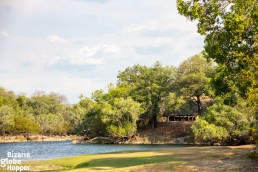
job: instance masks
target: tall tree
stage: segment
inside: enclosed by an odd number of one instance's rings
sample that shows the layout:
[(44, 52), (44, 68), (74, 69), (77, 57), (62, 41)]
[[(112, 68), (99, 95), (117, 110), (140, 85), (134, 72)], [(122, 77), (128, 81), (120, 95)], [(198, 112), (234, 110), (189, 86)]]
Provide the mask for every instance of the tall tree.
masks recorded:
[(258, 48), (258, 0), (177, 0), (177, 6), (179, 13), (185, 16), (191, 20), (198, 20), (197, 28), (200, 34), (205, 36), (205, 50), (207, 54), (206, 57), (212, 59), (219, 64), (219, 70), (217, 71), (216, 82), (223, 84), (223, 88), (219, 83), (215, 85), (219, 93), (222, 94), (226, 91), (231, 91), (230, 87), (238, 89), (239, 93), (242, 97), (246, 97), (257, 105), (258, 89), (258, 54), (257, 56)]
[(198, 109), (198, 114), (201, 114), (202, 110), (201, 109), (201, 96), (207, 95), (211, 95), (212, 91), (210, 87), (210, 80), (212, 76), (214, 73), (214, 66), (211, 62), (207, 62), (207, 60), (199, 54), (189, 58), (183, 62), (181, 64), (178, 68), (176, 73), (175, 92), (179, 95), (177, 96), (181, 96), (185, 98), (189, 98), (194, 101), (196, 102)]
[(91, 101), (93, 106), (87, 111), (83, 122), (85, 131), (87, 135), (91, 137), (100, 136), (106, 136), (111, 137), (117, 139), (125, 137), (130, 138), (136, 131), (137, 127), (136, 123), (138, 119), (139, 115), (143, 114), (143, 109), (141, 106), (141, 104), (135, 101), (131, 97), (125, 96), (127, 93), (126, 88), (116, 87), (110, 83), (108, 92), (104, 93), (103, 91), (99, 90), (93, 93), (93, 97), (96, 102)]
[(129, 89), (129, 94), (134, 100), (143, 104), (145, 111), (144, 115), (152, 121), (153, 128), (157, 128), (157, 116), (161, 114), (160, 106), (165, 100), (171, 90), (172, 83), (174, 82), (175, 78), (174, 74), (175, 68), (167, 66), (163, 67), (160, 63), (157, 62), (151, 67), (136, 65), (135, 66), (126, 68), (124, 71), (119, 73), (118, 78), (118, 86), (125, 87)]

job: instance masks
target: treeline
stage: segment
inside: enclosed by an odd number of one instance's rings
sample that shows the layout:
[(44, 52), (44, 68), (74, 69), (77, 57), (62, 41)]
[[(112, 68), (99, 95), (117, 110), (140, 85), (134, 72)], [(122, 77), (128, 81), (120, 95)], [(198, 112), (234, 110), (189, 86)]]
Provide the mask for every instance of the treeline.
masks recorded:
[(116, 84), (109, 84), (106, 93), (103, 89), (94, 91), (91, 98), (85, 97), (80, 97), (80, 102), (74, 105), (67, 105), (65, 96), (55, 93), (46, 94), (43, 92), (36, 92), (30, 98), (23, 95), (16, 96), (13, 92), (0, 88), (0, 134), (7, 134), (33, 133), (48, 134), (79, 134), (91, 138), (98, 136), (108, 137), (114, 139), (126, 139), (132, 137), (137, 131), (137, 129), (149, 127), (155, 128), (158, 127), (157, 119), (167, 114), (188, 115), (194, 114), (199, 116), (192, 126), (192, 130), (195, 136), (196, 141), (202, 142), (203, 141), (215, 140), (221, 142), (231, 142), (235, 140), (254, 140), (257, 136), (257, 120), (255, 117), (255, 107), (236, 93), (219, 96), (214, 88), (216, 83), (214, 78), (217, 66), (214, 62), (209, 62), (200, 54), (189, 58), (180, 64), (179, 67), (167, 66), (163, 66), (158, 62), (150, 67), (140, 65), (136, 65), (119, 72), (117, 77), (118, 79)]
[(66, 100), (65, 96), (55, 93), (46, 94), (43, 92), (37, 92), (30, 98), (23, 95), (15, 95), (12, 91), (8, 91), (1, 87), (0, 88), (0, 135), (9, 134), (34, 133), (50, 135), (55, 134), (77, 134), (80, 130), (80, 121), (83, 115), (85, 115), (85, 110), (79, 104), (72, 106), (66, 104)]
[(167, 66), (163, 66), (158, 62), (150, 67), (138, 65), (126, 68), (124, 71), (119, 72), (117, 83), (109, 85), (107, 92), (100, 90), (95, 91), (92, 95), (92, 99), (87, 99), (89, 106), (85, 116), (83, 124), (86, 134), (89, 138), (100, 136), (110, 137), (114, 139), (129, 138), (134, 135), (137, 129), (152, 125), (152, 129), (158, 127), (157, 118), (161, 117), (165, 114), (187, 115), (198, 114), (197, 120), (193, 123), (192, 130), (197, 142), (221, 142), (231, 144), (238, 144), (246, 142), (252, 142), (257, 136), (257, 126), (256, 111), (254, 106), (236, 92), (229, 94), (221, 95), (216, 91), (217, 83), (214, 77), (217, 69), (217, 64), (207, 61), (200, 53), (182, 62), (179, 67)]
[(124, 71), (120, 71), (117, 77), (118, 79), (117, 84), (109, 84), (107, 92), (100, 90), (96, 90), (92, 95), (92, 100), (87, 99), (93, 105), (86, 114), (84, 121), (88, 137), (102, 136), (111, 137), (116, 139), (123, 138), (129, 138), (135, 134), (137, 128), (144, 128), (152, 125), (152, 129), (158, 127), (157, 118), (161, 117), (165, 114), (171, 114), (175, 113), (181, 115), (201, 114), (206, 111), (206, 107), (209, 103), (201, 101), (203, 97), (212, 96), (213, 92), (209, 83), (215, 68), (215, 66), (212, 62), (208, 62), (200, 55), (196, 55), (183, 62), (178, 68), (171, 66), (163, 66), (158, 62), (150, 67), (138, 65), (126, 68)]

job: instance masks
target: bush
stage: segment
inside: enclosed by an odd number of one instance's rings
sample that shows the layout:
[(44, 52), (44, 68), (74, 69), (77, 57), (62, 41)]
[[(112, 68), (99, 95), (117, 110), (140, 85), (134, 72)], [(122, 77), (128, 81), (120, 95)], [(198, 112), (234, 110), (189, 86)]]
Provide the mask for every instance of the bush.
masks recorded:
[(116, 138), (128, 137), (129, 139), (136, 131), (136, 125), (132, 123), (128, 122), (126, 122), (124, 126), (116, 126), (113, 124), (112, 124), (108, 126), (107, 127), (107, 131), (110, 136)]
[(8, 133), (12, 131), (14, 126), (14, 114), (15, 112), (13, 108), (9, 106), (5, 105), (4, 105), (0, 107), (0, 134), (3, 134)]
[(19, 116), (16, 116), (15, 121), (15, 125), (14, 129), (15, 133), (30, 133), (37, 134), (41, 132), (41, 130), (40, 126), (36, 121), (29, 118), (25, 117), (21, 115), (17, 115)]
[(252, 125), (253, 121), (253, 114), (249, 114), (245, 112), (247, 110), (240, 109), (239, 110), (237, 106), (233, 107), (228, 106), (223, 104), (216, 100), (214, 104), (208, 108), (206, 113), (195, 121), (192, 126), (193, 132), (197, 141), (205, 141), (213, 139), (220, 142), (223, 141), (229, 141), (231, 145), (234, 142), (241, 142), (241, 139), (246, 139), (250, 134), (250, 129)]
[(63, 118), (61, 116), (54, 114), (41, 114), (36, 116), (36, 119), (40, 125), (42, 132), (42, 134), (62, 134), (66, 133), (65, 123)]
[(86, 133), (91, 137), (104, 136), (116, 138), (131, 137), (136, 131), (137, 127), (136, 123), (140, 114), (144, 111), (141, 107), (141, 104), (134, 101), (130, 98), (125, 99), (123, 98), (115, 98), (109, 103), (100, 103), (96, 104), (94, 108), (87, 113), (84, 120), (84, 127), (90, 133)]
[(209, 141), (216, 140), (221, 142), (222, 141), (226, 139), (229, 135), (226, 129), (220, 126), (217, 126), (213, 124), (208, 123), (207, 121), (202, 119), (198, 117), (197, 117), (195, 122), (194, 123), (191, 128), (194, 134), (195, 138), (196, 141), (198, 142)]

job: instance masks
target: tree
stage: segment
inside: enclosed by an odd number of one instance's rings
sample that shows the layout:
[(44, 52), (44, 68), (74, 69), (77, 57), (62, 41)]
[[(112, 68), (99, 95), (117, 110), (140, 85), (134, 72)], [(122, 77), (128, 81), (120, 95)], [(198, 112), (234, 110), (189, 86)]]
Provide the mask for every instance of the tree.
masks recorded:
[(198, 20), (197, 28), (200, 34), (205, 36), (205, 50), (207, 59), (212, 59), (219, 65), (219, 69), (216, 74), (216, 82), (218, 83), (222, 82), (223, 86), (216, 84), (217, 93), (222, 94), (229, 91), (233, 88), (237, 88), (240, 95), (245, 98), (248, 98), (250, 102), (257, 106), (256, 100), (257, 102), (258, 86), (258, 33), (258, 1), (256, 0), (177, 0), (177, 6), (179, 13), (185, 16), (191, 20)]
[(102, 90), (98, 90), (93, 93), (92, 97), (95, 101), (95, 102), (87, 100), (87, 107), (92, 107), (87, 109), (86, 115), (84, 119), (84, 127), (85, 129), (91, 137), (100, 136), (106, 136), (118, 139), (125, 137), (129, 138), (136, 132), (137, 128), (136, 121), (137, 123), (138, 118), (144, 111), (141, 104), (135, 101), (130, 97), (128, 95), (128, 89), (124, 87), (118, 86), (113, 85), (115, 84), (109, 84), (108, 88), (108, 92), (106, 93)]
[(198, 114), (201, 114), (201, 104), (202, 104), (201, 100), (201, 96), (207, 95), (211, 95), (212, 91), (210, 87), (210, 80), (214, 72), (214, 66), (211, 62), (207, 62), (207, 60), (200, 54), (199, 54), (189, 58), (188, 59), (181, 63), (177, 70), (176, 75), (176, 80), (174, 88), (177, 95), (185, 98), (189, 98), (197, 103), (198, 110)]
[(245, 142), (250, 135), (250, 130), (254, 124), (255, 125), (256, 121), (253, 117), (254, 111), (250, 108), (246, 108), (246, 104), (244, 100), (238, 101), (237, 105), (233, 107), (225, 105), (223, 99), (217, 98), (212, 106), (208, 107), (207, 112), (202, 116), (198, 118), (194, 123), (192, 127), (194, 135), (196, 140), (201, 141), (208, 141), (214, 139), (218, 141), (229, 141), (230, 144), (240, 142), (244, 140)]
[[(70, 127), (73, 127), (75, 133), (83, 134), (87, 134), (88, 124), (84, 123), (86, 114), (87, 114), (95, 108), (96, 104), (92, 99), (85, 97), (81, 97), (81, 98), (80, 102), (74, 105), (72, 110), (69, 111), (67, 111), (71, 113), (64, 113), (64, 118)], [(66, 108), (69, 109), (71, 108)], [(89, 122), (90, 124), (90, 121)]]
[(32, 133), (36, 134), (41, 132), (41, 130), (40, 126), (36, 121), (22, 115), (18, 115), (15, 117), (15, 121), (14, 132), (17, 133)]
[(164, 103), (165, 98), (168, 96), (172, 88), (171, 87), (175, 79), (174, 72), (176, 68), (168, 66), (163, 67), (160, 63), (157, 62), (151, 67), (136, 65), (135, 66), (126, 68), (126, 69), (118, 74), (118, 86), (124, 88), (128, 88), (129, 94), (134, 100), (142, 104), (145, 110), (144, 117), (152, 120), (152, 124), (153, 128), (157, 128), (157, 116), (162, 115), (160, 108), (161, 104)]
[(65, 123), (63, 118), (62, 117), (62, 116), (54, 114), (40, 114), (36, 116), (36, 119), (38, 123), (39, 123), (41, 128), (42, 134), (62, 134), (66, 133)]
[(58, 114), (61, 110), (62, 112), (62, 107), (61, 103), (65, 102), (66, 99), (65, 96), (60, 95), (56, 93), (51, 93), (48, 95), (43, 92), (36, 92), (31, 98), (29, 104), (33, 109), (33, 113), (36, 115), (43, 114), (50, 114), (48, 113), (54, 114)]
[(0, 107), (0, 132), (1, 134), (5, 134), (7, 132), (11, 132), (13, 130), (14, 124), (14, 116), (15, 112), (12, 107), (11, 107), (7, 105), (4, 105)]
[(106, 114), (102, 116), (102, 120), (107, 124), (107, 133), (112, 137), (117, 138), (126, 137), (130, 138), (136, 132), (137, 128), (137, 127), (136, 123), (139, 117), (139, 116), (143, 111), (142, 107), (141, 109), (141, 104), (134, 101), (130, 98), (125, 99), (123, 98), (115, 98), (113, 104), (105, 109), (103, 109), (103, 113)]
[(193, 101), (186, 99), (180, 98), (180, 96), (178, 96), (174, 93), (172, 91), (166, 99), (165, 102), (164, 113), (169, 114), (174, 114), (181, 115), (192, 114), (196, 113), (197, 109), (196, 105)]

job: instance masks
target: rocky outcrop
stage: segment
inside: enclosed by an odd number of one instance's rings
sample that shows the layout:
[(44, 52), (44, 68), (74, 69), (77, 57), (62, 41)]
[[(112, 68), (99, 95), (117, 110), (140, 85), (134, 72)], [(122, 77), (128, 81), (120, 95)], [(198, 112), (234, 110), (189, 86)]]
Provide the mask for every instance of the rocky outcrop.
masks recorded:
[(116, 141), (110, 138), (106, 137), (95, 137), (95, 138), (87, 140), (82, 139), (80, 140), (74, 140), (73, 139), (72, 144), (112, 144), (116, 143)]

